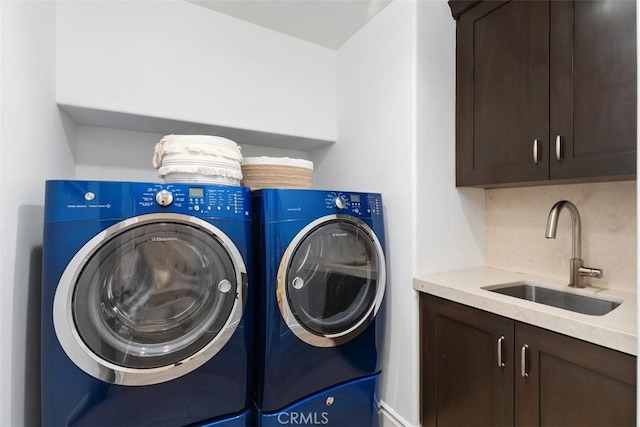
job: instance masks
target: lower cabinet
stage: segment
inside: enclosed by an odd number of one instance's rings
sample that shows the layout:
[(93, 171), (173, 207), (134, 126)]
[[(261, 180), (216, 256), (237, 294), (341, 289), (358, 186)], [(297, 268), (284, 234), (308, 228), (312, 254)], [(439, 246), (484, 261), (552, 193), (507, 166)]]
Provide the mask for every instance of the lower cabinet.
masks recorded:
[(426, 294), (420, 293), (421, 422), (423, 426), (470, 426), (527, 425), (564, 426), (630, 426), (636, 424), (636, 357), (470, 307)]

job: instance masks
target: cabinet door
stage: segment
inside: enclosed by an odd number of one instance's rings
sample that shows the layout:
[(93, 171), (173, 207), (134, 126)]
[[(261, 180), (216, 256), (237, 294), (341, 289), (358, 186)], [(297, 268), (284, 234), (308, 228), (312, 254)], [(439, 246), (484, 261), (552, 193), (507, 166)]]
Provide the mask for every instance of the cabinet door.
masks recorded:
[[(457, 25), (457, 73), (456, 130), (457, 186), (483, 186), (516, 182), (548, 180), (549, 56), (549, 3), (542, 1), (512, 1), (484, 1), (461, 15)], [(535, 139), (538, 141), (538, 163), (534, 162), (533, 149)]]
[[(597, 0), (593, 1), (551, 1), (550, 56), (550, 123), (553, 152), (551, 158), (551, 179), (558, 179), (615, 176), (636, 176), (636, 2), (629, 0)], [(555, 141), (559, 137), (562, 145), (561, 162), (555, 157)]]
[[(425, 294), (420, 294), (421, 363), (421, 425), (426, 426), (493, 426), (513, 424), (513, 321), (482, 311)], [(498, 345), (504, 366), (499, 366)]]
[[(515, 401), (516, 425), (577, 426), (627, 426), (636, 425), (636, 358), (632, 356), (528, 325), (517, 322), (515, 327), (516, 341), (516, 374)], [(524, 364), (520, 353), (526, 344)]]

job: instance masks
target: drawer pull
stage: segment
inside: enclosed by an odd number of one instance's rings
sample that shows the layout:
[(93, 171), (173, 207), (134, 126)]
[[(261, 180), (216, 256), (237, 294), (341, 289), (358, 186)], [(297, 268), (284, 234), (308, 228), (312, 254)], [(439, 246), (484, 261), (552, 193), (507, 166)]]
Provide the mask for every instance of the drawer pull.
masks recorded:
[(529, 375), (527, 371), (527, 351), (529, 347), (525, 344), (521, 349), (521, 375), (524, 379), (529, 377)]
[(498, 339), (497, 344), (497, 363), (498, 367), (503, 368), (507, 365), (503, 362), (502, 355), (502, 348), (505, 338), (506, 337), (502, 336)]

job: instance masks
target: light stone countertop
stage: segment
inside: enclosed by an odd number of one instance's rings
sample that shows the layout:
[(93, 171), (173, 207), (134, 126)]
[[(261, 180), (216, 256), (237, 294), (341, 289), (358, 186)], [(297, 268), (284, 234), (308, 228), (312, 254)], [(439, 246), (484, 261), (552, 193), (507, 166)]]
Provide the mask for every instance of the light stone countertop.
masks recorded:
[[(637, 297), (635, 293), (624, 292), (611, 289), (603, 289), (590, 286), (583, 289), (569, 288), (566, 283), (555, 279), (487, 267), (479, 267), (442, 273), (418, 276), (413, 279), (413, 289), (519, 321), (633, 355), (637, 355)], [(622, 304), (610, 312), (602, 316), (586, 315), (489, 291), (481, 288), (488, 286), (521, 281), (526, 281), (573, 293), (623, 300)]]

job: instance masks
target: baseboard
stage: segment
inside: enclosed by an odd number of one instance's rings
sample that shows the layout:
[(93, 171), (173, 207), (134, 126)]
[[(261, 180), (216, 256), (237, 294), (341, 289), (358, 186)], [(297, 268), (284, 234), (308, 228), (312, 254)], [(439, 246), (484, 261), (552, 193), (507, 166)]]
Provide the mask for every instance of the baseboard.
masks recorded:
[(401, 417), (394, 409), (387, 405), (384, 401), (380, 401), (379, 404), (381, 427), (419, 427), (411, 424)]

